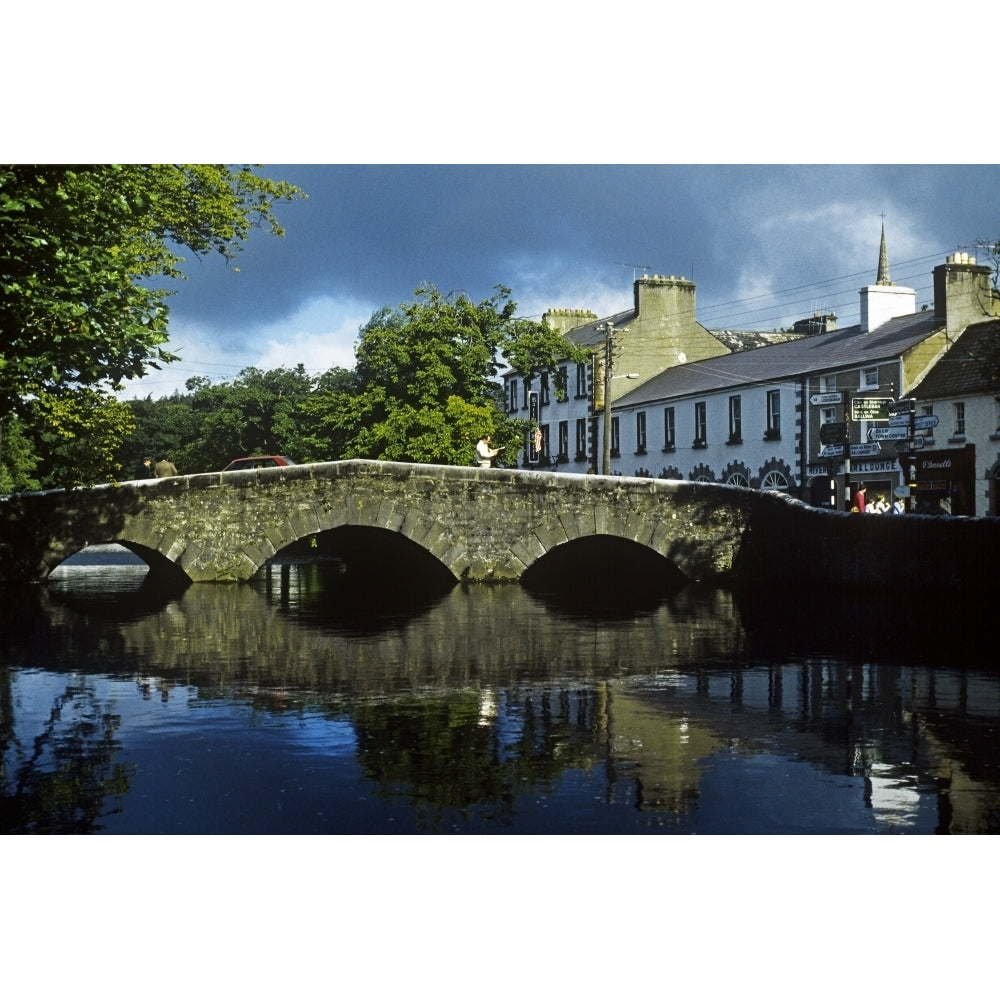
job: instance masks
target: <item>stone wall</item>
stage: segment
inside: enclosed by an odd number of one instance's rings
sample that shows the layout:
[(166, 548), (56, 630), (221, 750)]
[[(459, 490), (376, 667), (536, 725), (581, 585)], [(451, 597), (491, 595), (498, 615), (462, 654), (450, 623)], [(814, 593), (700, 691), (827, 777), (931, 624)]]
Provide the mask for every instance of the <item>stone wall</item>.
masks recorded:
[(513, 582), (554, 549), (582, 538), (606, 536), (623, 541), (621, 573), (628, 574), (627, 542), (642, 546), (670, 561), (690, 580), (773, 586), (803, 583), (868, 588), (907, 586), (967, 586), (988, 573), (1000, 549), (1000, 520), (850, 515), (809, 507), (782, 495), (704, 483), (362, 461), (350, 461), (228, 473), (216, 473), (70, 491), (13, 496), (0, 500), (0, 582), (41, 579), (65, 558), (89, 544), (117, 541), (141, 555), (155, 571), (191, 581), (248, 580), (267, 560), (297, 540), (333, 529), (378, 529), (380, 538), (404, 540), (434, 559), (455, 580)]

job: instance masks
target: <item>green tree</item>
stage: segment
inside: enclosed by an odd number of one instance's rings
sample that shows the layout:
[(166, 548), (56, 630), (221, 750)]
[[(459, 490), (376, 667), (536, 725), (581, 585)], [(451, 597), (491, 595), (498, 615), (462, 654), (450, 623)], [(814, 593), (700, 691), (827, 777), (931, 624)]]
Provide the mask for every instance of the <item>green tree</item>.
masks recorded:
[(185, 386), (192, 392), (191, 407), (199, 422), (199, 441), (185, 451), (181, 458), (188, 464), (187, 472), (219, 470), (235, 457), (259, 454), (286, 454), (294, 460), (300, 461), (300, 408), (314, 388), (315, 380), (300, 363), (293, 369), (281, 368), (265, 372), (252, 367), (243, 370), (234, 382), (213, 384), (203, 378), (189, 379)]
[(99, 392), (120, 389), (125, 381), (175, 359), (166, 349), (168, 308), (163, 280), (182, 278), (180, 251), (186, 249), (200, 257), (215, 252), (232, 261), (255, 225), (279, 235), (284, 234), (273, 212), (274, 203), (304, 196), (294, 185), (264, 178), (249, 167), (232, 168), (221, 165), (94, 165), (81, 167), (16, 165), (0, 167), (0, 416), (25, 410), (33, 396), (71, 396), (83, 387)]
[(0, 495), (16, 492), (40, 490), (40, 481), (34, 474), (38, 461), (32, 442), (25, 432), (23, 421), (15, 415), (11, 415), (6, 418), (0, 417)]
[(72, 396), (59, 396), (43, 392), (30, 400), (23, 421), (25, 435), (31, 441), (36, 465), (35, 475), (42, 488), (67, 487), (116, 481), (123, 471), (117, 455), (121, 442), (133, 434), (136, 424), (133, 414), (127, 403), (88, 388), (81, 388)]
[(497, 285), (492, 296), (476, 305), (466, 294), (444, 296), (431, 285), (418, 287), (415, 301), (376, 312), (360, 332), (353, 386), (318, 391), (302, 406), (310, 425), (312, 446), (325, 439), (337, 457), (468, 465), (473, 460), (475, 444), (481, 433), (491, 433), (495, 444), (516, 450), (525, 422), (510, 419), (504, 410), (498, 373), (511, 363), (520, 370), (539, 370), (572, 353), (571, 344), (543, 323), (518, 318), (509, 288)]

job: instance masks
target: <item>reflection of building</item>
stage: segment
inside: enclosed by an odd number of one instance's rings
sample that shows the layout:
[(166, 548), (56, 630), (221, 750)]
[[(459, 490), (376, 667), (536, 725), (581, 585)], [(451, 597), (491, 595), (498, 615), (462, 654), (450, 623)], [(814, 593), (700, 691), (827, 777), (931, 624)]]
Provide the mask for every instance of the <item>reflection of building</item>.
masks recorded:
[(705, 775), (719, 756), (737, 752), (748, 760), (757, 755), (784, 756), (818, 772), (847, 778), (855, 786), (855, 803), (870, 810), (876, 829), (913, 829), (920, 814), (936, 823), (938, 832), (969, 833), (997, 832), (995, 815), (1000, 789), (992, 775), (980, 773), (976, 748), (969, 746), (969, 726), (992, 733), (1000, 720), (1000, 677), (918, 668), (852, 666), (808, 662), (758, 669), (678, 671), (657, 678), (653, 688), (642, 682), (624, 680), (611, 686), (608, 708), (609, 770), (621, 796), (623, 784), (631, 787), (634, 804), (642, 811), (681, 817), (697, 810)]

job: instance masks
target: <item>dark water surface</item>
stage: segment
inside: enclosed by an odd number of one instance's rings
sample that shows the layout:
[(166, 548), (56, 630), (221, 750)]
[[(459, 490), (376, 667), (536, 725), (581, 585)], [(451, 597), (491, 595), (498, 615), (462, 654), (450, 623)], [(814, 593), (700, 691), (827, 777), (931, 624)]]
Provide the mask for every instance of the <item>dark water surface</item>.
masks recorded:
[(147, 592), (141, 568), (105, 550), (61, 569), (48, 586), (3, 589), (0, 665), (0, 831), (7, 833), (388, 833), (971, 834), (1000, 832), (1000, 675), (989, 643), (990, 617), (966, 602), (820, 595), (789, 599), (690, 588), (655, 601), (612, 592), (590, 606), (529, 593), (518, 586), (456, 588), (443, 595), (360, 591), (333, 561), (275, 565), (245, 585), (199, 584), (169, 598)]

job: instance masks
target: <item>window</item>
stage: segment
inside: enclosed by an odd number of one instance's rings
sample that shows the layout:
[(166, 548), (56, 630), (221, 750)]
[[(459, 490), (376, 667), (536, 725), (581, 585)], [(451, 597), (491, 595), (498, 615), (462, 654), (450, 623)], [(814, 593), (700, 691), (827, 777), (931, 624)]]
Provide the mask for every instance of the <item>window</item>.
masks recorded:
[(558, 456), (560, 461), (569, 461), (569, 442), (568, 421), (559, 421), (558, 428)]
[(694, 411), (695, 437), (695, 446), (704, 447), (707, 442), (707, 428), (706, 403), (703, 401), (695, 403)]
[(820, 382), (820, 393), (826, 393), (838, 391), (836, 376), (830, 375), (822, 376)]
[(541, 373), (540, 384), (541, 388), (540, 399), (542, 405), (548, 405), (550, 402), (550, 396), (549, 377), (548, 372)]
[(830, 407), (822, 408), (820, 412), (820, 420), (822, 424), (837, 423), (838, 415), (836, 408)]
[(619, 417), (613, 416), (611, 420), (611, 440), (610, 449), (612, 457), (620, 457)]
[(576, 452), (575, 459), (578, 461), (584, 461), (587, 457), (587, 423), (586, 418), (578, 418), (576, 421)]
[(860, 385), (860, 389), (867, 389), (878, 388), (879, 384), (878, 368), (868, 368), (863, 370), (861, 374)]
[(742, 443), (741, 399), (741, 396), (738, 395), (729, 397), (729, 443)]
[(548, 424), (546, 424), (541, 426), (542, 434), (542, 447), (540, 457), (547, 460), (551, 457), (550, 446), (550, 429)]
[(954, 437), (965, 437), (965, 402), (956, 402), (954, 405), (955, 426)]
[(531, 382), (529, 378), (528, 379), (523, 380), (523, 391), (522, 408), (527, 410), (529, 403), (529, 395)]
[(673, 406), (664, 408), (664, 451), (672, 451), (676, 448), (675, 427), (675, 411)]
[(566, 366), (560, 366), (557, 371), (555, 383), (557, 394), (557, 398), (559, 402), (565, 402), (567, 398), (568, 374)]
[(636, 454), (646, 454), (646, 413), (643, 411), (636, 414), (636, 439), (637, 445), (636, 450)]
[(767, 394), (767, 423), (765, 437), (770, 440), (776, 439), (780, 437), (780, 390), (769, 390)]
[(508, 402), (507, 404), (508, 412), (514, 412), (517, 410), (518, 398), (518, 385), (516, 379), (512, 379), (507, 383), (508, 393)]
[(576, 398), (587, 398), (589, 394), (588, 389), (588, 367), (587, 363), (578, 363), (576, 367)]
[(761, 484), (761, 489), (766, 491), (771, 490), (786, 490), (788, 487), (788, 481), (784, 474), (779, 471), (773, 470), (766, 473), (762, 479)]

